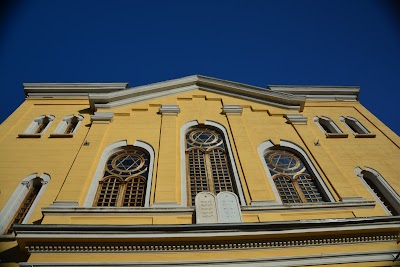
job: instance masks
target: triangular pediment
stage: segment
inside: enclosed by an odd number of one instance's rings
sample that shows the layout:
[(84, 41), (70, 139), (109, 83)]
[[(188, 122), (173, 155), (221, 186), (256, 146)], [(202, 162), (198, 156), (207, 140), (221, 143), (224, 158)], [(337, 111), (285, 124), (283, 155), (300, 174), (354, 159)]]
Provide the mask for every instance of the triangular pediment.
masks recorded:
[(289, 109), (302, 109), (305, 100), (305, 96), (300, 96), (287, 93), (278, 92), (267, 89), (249, 85), (202, 76), (196, 75), (186, 77), (147, 85), (146, 85), (108, 93), (90, 93), (89, 97), (92, 108), (111, 108), (133, 103), (185, 92), (197, 90), (201, 90), (239, 98)]
[(29, 97), (88, 96), (92, 110), (113, 108), (125, 105), (190, 91), (199, 90), (210, 92), (256, 102), (286, 109), (303, 110), (306, 99), (321, 100), (356, 100), (358, 96), (359, 88), (355, 87), (321, 86), (272, 86), (265, 88), (198, 75), (193, 75), (177, 79), (140, 86), (129, 88), (127, 83), (98, 83), (42, 84), (34, 84), (30, 83), (24, 84), (25, 94)]

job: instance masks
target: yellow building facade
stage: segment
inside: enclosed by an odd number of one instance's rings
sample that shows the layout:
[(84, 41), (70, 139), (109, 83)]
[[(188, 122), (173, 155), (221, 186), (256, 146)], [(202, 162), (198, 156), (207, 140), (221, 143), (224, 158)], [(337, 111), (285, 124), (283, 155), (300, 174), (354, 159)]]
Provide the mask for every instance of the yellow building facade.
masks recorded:
[(7, 266), (201, 266), (209, 265), (247, 266), (398, 266), (400, 218), (400, 187), (398, 167), (400, 160), (400, 138), (358, 102), (359, 88), (327, 86), (270, 86), (263, 88), (202, 76), (195, 75), (173, 80), (131, 88), (124, 83), (58, 84), (23, 84), (27, 100), (0, 126), (0, 199), (1, 263)]

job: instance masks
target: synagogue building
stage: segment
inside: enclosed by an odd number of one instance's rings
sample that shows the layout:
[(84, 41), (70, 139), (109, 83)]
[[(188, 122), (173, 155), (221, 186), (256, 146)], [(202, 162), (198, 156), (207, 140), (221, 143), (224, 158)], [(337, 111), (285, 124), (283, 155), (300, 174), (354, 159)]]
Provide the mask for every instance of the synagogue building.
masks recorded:
[(341, 266), (400, 266), (400, 195), (400, 138), (364, 107), (359, 101), (360, 88), (355, 86), (293, 86), (271, 85), (264, 88), (204, 76), (195, 75), (132, 88), (126, 83), (24, 83), (25, 101), (0, 126), (0, 265), (28, 267), (61, 266)]

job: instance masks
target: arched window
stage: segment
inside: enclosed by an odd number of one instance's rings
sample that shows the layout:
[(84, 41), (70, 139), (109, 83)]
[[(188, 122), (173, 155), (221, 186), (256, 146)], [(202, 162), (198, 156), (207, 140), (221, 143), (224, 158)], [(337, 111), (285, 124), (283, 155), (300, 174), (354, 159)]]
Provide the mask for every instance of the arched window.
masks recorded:
[(0, 213), (0, 232), (2, 233), (9, 234), (13, 232), (12, 225), (15, 224), (22, 224), (27, 223), (33, 211), (45, 189), (50, 179), (50, 175), (44, 174), (39, 178), (36, 174), (32, 174), (24, 179), (18, 186)]
[(54, 119), (55, 117), (52, 115), (41, 115), (33, 120), (32, 122), (24, 132), (25, 133), (19, 134), (19, 137), (40, 137), (48, 128)]
[(371, 168), (366, 167), (363, 171), (361, 168), (357, 167), (355, 171), (359, 178), (363, 181), (365, 185), (373, 195), (377, 201), (385, 210), (388, 214), (396, 216), (400, 214), (400, 197), (379, 173)]
[(281, 145), (275, 145), (270, 141), (265, 141), (258, 148), (259, 154), (263, 159), (263, 163), (270, 181), (274, 187), (273, 190), (276, 196), (280, 198), (283, 204), (300, 203), (313, 203), (334, 201), (333, 197), (309, 159), (306, 153), (299, 147), (291, 142), (281, 141)]
[(373, 134), (356, 119), (352, 117), (344, 117), (342, 116), (338, 118), (340, 119), (355, 136), (356, 137), (375, 137), (375, 134)]
[(83, 119), (83, 116), (79, 115), (71, 115), (64, 118), (63, 119), (57, 127), (55, 131), (55, 132), (50, 135), (52, 137), (72, 137), (78, 128)]
[(122, 207), (143, 207), (145, 206), (147, 183), (149, 172), (150, 156), (147, 151), (138, 147), (130, 146), (126, 146), (112, 154), (107, 160), (104, 168), (103, 177), (99, 182), (97, 193), (95, 199), (94, 206), (106, 207), (104, 206), (113, 207), (119, 206)]
[(237, 187), (233, 178), (233, 176), (226, 143), (223, 134), (218, 130), (212, 127), (200, 126), (189, 128), (185, 135), (185, 143), (187, 170), (187, 185), (188, 189), (189, 205), (194, 205), (196, 195), (201, 192), (211, 192), (216, 194), (223, 191), (227, 191), (237, 193)]
[(321, 117), (315, 116), (314, 119), (314, 121), (321, 130), (325, 133), (327, 137), (347, 137), (348, 135), (342, 132), (342, 131), (330, 118), (326, 117)]

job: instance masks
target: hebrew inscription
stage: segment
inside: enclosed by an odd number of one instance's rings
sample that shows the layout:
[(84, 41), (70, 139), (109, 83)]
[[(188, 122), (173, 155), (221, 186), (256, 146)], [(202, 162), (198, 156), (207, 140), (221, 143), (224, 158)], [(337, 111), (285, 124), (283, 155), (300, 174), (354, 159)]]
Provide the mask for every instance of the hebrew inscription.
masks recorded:
[(215, 195), (209, 192), (201, 192), (196, 195), (195, 200), (196, 218), (196, 222), (197, 224), (206, 223), (218, 223), (218, 219), (216, 203), (216, 199)]
[(240, 206), (237, 195), (231, 192), (220, 192), (217, 196), (217, 202), (218, 222), (221, 223), (239, 223), (243, 221)]

